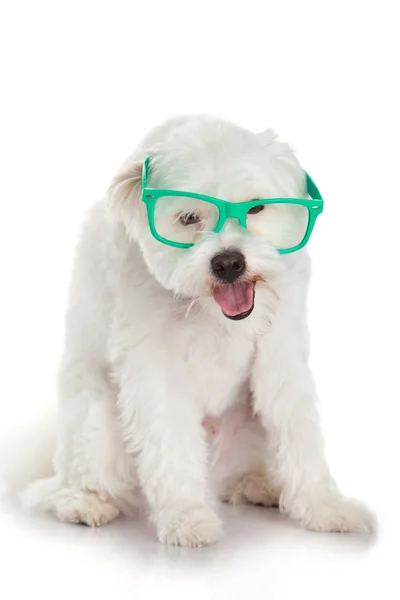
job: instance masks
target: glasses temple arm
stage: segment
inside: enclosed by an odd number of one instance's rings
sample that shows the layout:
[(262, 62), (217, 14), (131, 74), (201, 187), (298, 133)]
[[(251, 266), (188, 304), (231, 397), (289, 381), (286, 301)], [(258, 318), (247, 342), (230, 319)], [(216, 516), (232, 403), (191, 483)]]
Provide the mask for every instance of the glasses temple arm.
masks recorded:
[(142, 189), (145, 189), (147, 186), (147, 181), (148, 167), (150, 159), (150, 157), (147, 157), (144, 162), (143, 164), (142, 173)]
[(322, 197), (315, 183), (308, 173), (306, 171), (306, 186), (308, 195), (313, 199), (318, 200), (322, 200)]

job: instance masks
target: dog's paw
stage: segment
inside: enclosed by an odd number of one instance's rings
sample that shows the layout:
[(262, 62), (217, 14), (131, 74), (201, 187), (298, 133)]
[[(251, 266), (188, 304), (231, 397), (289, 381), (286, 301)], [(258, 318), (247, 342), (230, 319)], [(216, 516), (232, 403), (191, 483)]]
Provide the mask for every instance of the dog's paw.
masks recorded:
[(92, 527), (98, 527), (114, 520), (120, 513), (119, 509), (111, 503), (108, 495), (104, 492), (65, 490), (65, 494), (61, 493), (55, 508), (55, 512), (60, 520), (65, 522), (85, 524)]
[(307, 529), (315, 531), (328, 532), (344, 532), (371, 533), (375, 531), (377, 526), (376, 519), (373, 513), (365, 506), (360, 502), (340, 496), (334, 496), (333, 498), (314, 504), (307, 509), (300, 520), (301, 525)]
[(159, 527), (158, 532), (158, 537), (161, 542), (169, 545), (173, 545), (191, 547), (199, 547), (211, 544), (219, 540), (222, 534), (221, 522), (216, 514), (210, 510), (202, 507), (189, 510), (178, 514), (164, 527)]
[(225, 491), (221, 494), (220, 499), (225, 502), (235, 505), (239, 504), (248, 503), (270, 507), (279, 505), (279, 497), (280, 493), (276, 486), (269, 481), (267, 475), (263, 473), (248, 473), (232, 485), (229, 485)]

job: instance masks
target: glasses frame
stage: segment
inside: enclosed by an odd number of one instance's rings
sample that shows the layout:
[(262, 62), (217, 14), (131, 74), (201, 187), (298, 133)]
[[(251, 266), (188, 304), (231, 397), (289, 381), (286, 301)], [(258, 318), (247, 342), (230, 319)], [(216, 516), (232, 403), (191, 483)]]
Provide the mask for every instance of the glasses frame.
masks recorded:
[(150, 159), (150, 155), (144, 162), (142, 173), (142, 201), (146, 204), (149, 225), (151, 233), (156, 240), (167, 245), (178, 248), (189, 248), (199, 242), (187, 243), (174, 242), (159, 235), (155, 226), (155, 207), (158, 199), (165, 196), (188, 197), (208, 202), (216, 206), (219, 211), (219, 218), (212, 232), (218, 233), (228, 219), (237, 219), (241, 226), (247, 229), (246, 217), (249, 210), (260, 205), (277, 204), (294, 204), (303, 206), (307, 208), (309, 217), (306, 232), (301, 242), (294, 247), (276, 250), (280, 254), (288, 254), (299, 250), (307, 244), (313, 230), (318, 215), (323, 212), (324, 202), (316, 185), (310, 176), (305, 171), (307, 193), (311, 199), (297, 198), (274, 198), (253, 200), (236, 203), (197, 193), (147, 187), (147, 183)]

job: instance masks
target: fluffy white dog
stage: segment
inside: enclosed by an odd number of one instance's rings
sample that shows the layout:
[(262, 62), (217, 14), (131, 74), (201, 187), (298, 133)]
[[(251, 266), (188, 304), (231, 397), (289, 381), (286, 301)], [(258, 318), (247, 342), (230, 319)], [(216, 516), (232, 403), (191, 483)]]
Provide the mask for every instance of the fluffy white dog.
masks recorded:
[[(249, 225), (247, 229), (234, 219), (228, 219), (219, 231), (202, 235), (203, 219), (212, 217), (192, 208), (191, 199), (175, 196), (155, 216), (158, 233), (177, 242), (198, 241), (189, 248), (174, 247), (156, 239), (151, 232), (142, 193), (143, 161), (150, 155), (149, 186), (205, 194), (234, 203), (266, 198), (307, 198), (305, 174), (288, 145), (279, 142), (271, 131), (255, 134), (211, 117), (180, 117), (158, 127), (142, 143), (114, 178), (106, 199), (91, 209), (77, 252), (67, 322), (65, 347), (59, 377), (58, 444), (52, 477), (34, 482), (21, 495), (26, 507), (52, 511), (63, 521), (100, 525), (110, 522), (135, 503), (138, 491), (144, 495), (161, 542), (195, 547), (219, 540), (222, 526), (215, 510), (215, 496), (228, 501), (277, 505), (305, 528), (322, 531), (372, 531), (375, 517), (361, 504), (341, 496), (325, 462), (313, 379), (308, 366), (308, 334), (306, 320), (306, 300), (309, 275), (309, 258), (306, 249), (281, 255), (267, 235), (256, 235)], [(286, 236), (289, 225), (283, 214), (269, 211), (274, 235)]]

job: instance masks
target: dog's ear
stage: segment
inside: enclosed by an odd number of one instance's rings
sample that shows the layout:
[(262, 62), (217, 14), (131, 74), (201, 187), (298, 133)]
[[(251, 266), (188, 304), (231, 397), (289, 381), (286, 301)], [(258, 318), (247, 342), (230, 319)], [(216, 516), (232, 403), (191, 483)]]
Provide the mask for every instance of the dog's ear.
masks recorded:
[(272, 129), (268, 129), (258, 134), (262, 142), (264, 147), (270, 156), (274, 161), (276, 169), (282, 173), (282, 178), (285, 178), (288, 185), (288, 192), (295, 196), (306, 197), (305, 180), (304, 172), (299, 163), (291, 146), (285, 142), (279, 140), (277, 133)]
[(140, 201), (143, 161), (135, 161), (123, 167), (119, 173), (114, 178), (108, 190), (107, 197), (107, 202), (109, 210), (113, 217), (122, 222), (128, 227), (135, 215), (140, 209)]

